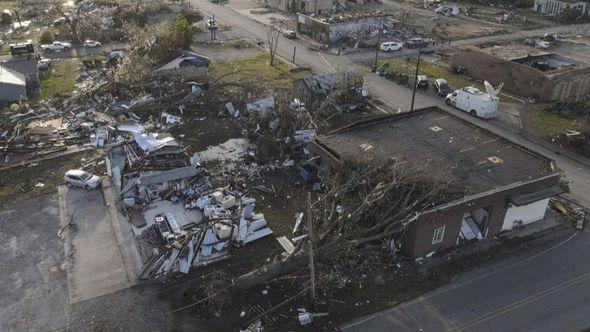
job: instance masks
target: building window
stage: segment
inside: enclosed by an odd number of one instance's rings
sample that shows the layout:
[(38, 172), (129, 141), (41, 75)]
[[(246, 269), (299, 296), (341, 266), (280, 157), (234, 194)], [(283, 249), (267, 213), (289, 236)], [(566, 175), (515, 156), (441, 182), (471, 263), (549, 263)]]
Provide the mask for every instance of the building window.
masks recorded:
[(440, 227), (434, 230), (434, 233), (432, 242), (433, 246), (435, 244), (441, 243), (443, 240), (445, 228), (444, 224), (443, 226)]

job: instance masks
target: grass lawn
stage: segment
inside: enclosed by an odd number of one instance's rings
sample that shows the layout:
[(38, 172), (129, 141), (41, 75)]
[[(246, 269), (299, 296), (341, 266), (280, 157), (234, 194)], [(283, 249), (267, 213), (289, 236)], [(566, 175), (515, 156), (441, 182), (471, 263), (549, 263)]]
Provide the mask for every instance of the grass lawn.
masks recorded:
[[(210, 73), (214, 76), (219, 77), (229, 73), (234, 72), (238, 75), (245, 75), (264, 83), (276, 90), (290, 90), (292, 87), (292, 82), (297, 79), (308, 75), (308, 73), (292, 73), (289, 71), (292, 67), (286, 63), (275, 57), (274, 66), (269, 66), (270, 56), (268, 53), (261, 53), (254, 56), (240, 59), (230, 62), (221, 62), (212, 64), (209, 69)], [(223, 79), (229, 81), (234, 81), (236, 76), (230, 75)]]
[[(89, 159), (96, 151), (90, 150), (68, 155), (64, 157), (47, 160), (39, 162), (37, 166), (25, 166), (15, 167), (11, 169), (0, 171), (0, 206), (10, 202), (15, 202), (34, 197), (40, 195), (55, 192), (57, 186), (61, 185), (63, 181), (63, 175), (67, 170), (72, 169), (79, 168), (83, 158)], [(43, 187), (34, 187), (39, 183), (44, 183)]]
[(543, 111), (535, 111), (533, 114), (533, 119), (538, 135), (542, 137), (554, 137), (558, 135), (566, 132), (566, 130), (580, 130), (582, 126), (580, 122), (554, 114), (549, 112)]
[(13, 0), (0, 0), (0, 12), (4, 10), (5, 9), (15, 9), (17, 5), (17, 1)]
[[(450, 72), (449, 68), (425, 61), (421, 61), (419, 71), (419, 75), (425, 75), (430, 79), (435, 80), (433, 79), (443, 78), (450, 84), (452, 88), (457, 89), (467, 86), (473, 86), (480, 89), (484, 89), (483, 84), (469, 80), (451, 72)], [(389, 67), (385, 70), (392, 73), (402, 73), (407, 74), (412, 78), (414, 76), (416, 68), (416, 63), (415, 59), (411, 60), (408, 67), (406, 64), (406, 58), (396, 58), (391, 60), (379, 61), (379, 66), (387, 62), (389, 63)]]
[(40, 77), (41, 87), (39, 98), (41, 100), (51, 96), (56, 93), (70, 93), (75, 89), (76, 79), (80, 71), (80, 62), (76, 59), (66, 59), (68, 60), (57, 61), (52, 63), (50, 72), (44, 74)]

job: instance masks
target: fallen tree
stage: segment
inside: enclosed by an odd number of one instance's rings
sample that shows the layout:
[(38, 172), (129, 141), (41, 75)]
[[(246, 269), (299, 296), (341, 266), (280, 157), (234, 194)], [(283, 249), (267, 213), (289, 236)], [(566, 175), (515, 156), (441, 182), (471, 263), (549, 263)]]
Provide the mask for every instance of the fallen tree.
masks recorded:
[[(424, 170), (407, 166), (394, 160), (374, 158), (360, 162), (347, 161), (348, 169), (332, 174), (326, 184), (329, 189), (312, 204), (314, 235), (307, 240), (313, 242), (314, 253), (319, 266), (329, 269), (348, 258), (367, 252), (382, 252), (384, 247), (389, 249), (392, 239), (396, 244), (419, 211), (458, 197), (463, 194), (454, 187), (452, 182), (433, 179), (425, 174)], [(306, 267), (309, 261), (309, 246), (300, 242), (291, 255), (284, 259), (276, 259), (270, 264), (260, 267), (233, 280), (231, 287), (235, 290), (246, 290)], [(354, 273), (354, 268), (347, 271)]]

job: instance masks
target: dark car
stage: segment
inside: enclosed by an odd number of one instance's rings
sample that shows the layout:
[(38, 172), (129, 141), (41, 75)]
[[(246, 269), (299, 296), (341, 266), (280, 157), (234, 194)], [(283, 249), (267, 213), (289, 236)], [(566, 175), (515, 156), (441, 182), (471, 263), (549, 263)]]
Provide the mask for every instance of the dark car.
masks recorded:
[(436, 91), (438, 96), (441, 96), (446, 97), (446, 96), (453, 91), (445, 79), (436, 79), (434, 85)]
[(419, 38), (412, 38), (412, 39), (405, 41), (403, 47), (408, 48), (422, 48), (427, 47), (430, 43), (430, 41), (425, 39)]

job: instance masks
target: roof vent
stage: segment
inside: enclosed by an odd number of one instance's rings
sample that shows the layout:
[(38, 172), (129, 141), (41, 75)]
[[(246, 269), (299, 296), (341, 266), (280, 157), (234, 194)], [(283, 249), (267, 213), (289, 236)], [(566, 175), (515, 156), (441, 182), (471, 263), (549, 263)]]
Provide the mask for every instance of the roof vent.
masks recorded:
[(437, 126), (434, 126), (430, 127), (430, 130), (434, 132), (442, 131), (443, 129), (441, 127)]
[(503, 163), (503, 159), (500, 158), (496, 156), (491, 156), (486, 159), (495, 164)]

